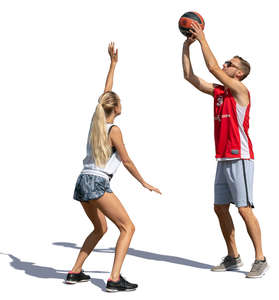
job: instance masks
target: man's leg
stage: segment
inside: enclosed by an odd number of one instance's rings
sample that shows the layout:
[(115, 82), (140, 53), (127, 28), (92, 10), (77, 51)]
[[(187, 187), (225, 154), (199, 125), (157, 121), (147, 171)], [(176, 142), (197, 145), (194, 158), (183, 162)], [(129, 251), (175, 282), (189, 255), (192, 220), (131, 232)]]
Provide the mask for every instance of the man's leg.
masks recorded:
[(238, 257), (238, 252), (235, 241), (235, 231), (233, 222), (231, 216), (229, 212), (229, 208), (230, 204), (222, 205), (216, 205), (215, 203), (214, 208), (215, 212), (219, 220), (219, 221), (223, 236), (227, 245), (228, 255), (234, 258)]
[(229, 210), (230, 203), (232, 202), (232, 197), (226, 177), (226, 172), (228, 168), (228, 161), (218, 161), (217, 167), (214, 188), (214, 209), (218, 217), (221, 229), (227, 246), (228, 254), (223, 260), (220, 265), (215, 266), (210, 270), (218, 272), (232, 270), (237, 269), (243, 265), (237, 250), (235, 240), (235, 232), (233, 222)]
[(217, 216), (219, 220), (220, 225), (227, 247), (228, 251), (228, 255), (234, 258), (238, 256), (238, 252), (236, 247), (235, 238), (235, 232), (233, 222), (231, 216), (229, 212), (230, 202), (232, 202), (232, 197), (231, 192), (229, 186), (227, 182), (226, 175), (227, 170), (230, 165), (230, 162), (224, 161), (219, 161), (217, 165), (215, 180), (214, 187), (214, 209)]
[(245, 207), (239, 207), (238, 209), (240, 214), (245, 222), (248, 233), (253, 243), (255, 250), (255, 259), (258, 260), (264, 260), (264, 254), (263, 256), (261, 237), (261, 232), (259, 224), (257, 219), (253, 213), (252, 208), (249, 206)]
[(211, 270), (217, 272), (232, 270), (237, 269), (243, 265), (240, 257), (238, 253), (235, 241), (235, 232), (233, 222), (231, 216), (229, 212), (229, 208), (230, 204), (215, 204), (214, 209), (218, 217), (221, 229), (227, 246), (228, 254), (219, 265), (213, 267)]
[(233, 201), (238, 208), (240, 214), (245, 222), (248, 233), (253, 243), (255, 251), (255, 256), (256, 258), (250, 272), (246, 274), (246, 277), (253, 278), (258, 278), (263, 276), (268, 268), (267, 262), (264, 256), (262, 251), (261, 232), (259, 224), (256, 218), (253, 213), (252, 209), (253, 205), (253, 186), (254, 164), (253, 160), (240, 160), (236, 161), (232, 161), (231, 166), (227, 173), (227, 182), (229, 183)]

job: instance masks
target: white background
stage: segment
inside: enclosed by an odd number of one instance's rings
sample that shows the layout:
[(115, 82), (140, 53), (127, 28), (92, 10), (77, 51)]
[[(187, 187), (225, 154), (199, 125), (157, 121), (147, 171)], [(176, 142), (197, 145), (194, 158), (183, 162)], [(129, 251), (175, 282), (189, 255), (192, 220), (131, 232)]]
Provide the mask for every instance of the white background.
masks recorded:
[[(105, 299), (109, 297), (136, 299), (170, 297), (174, 299), (237, 299), (262, 299), (267, 293), (272, 294), (269, 299), (277, 299), (278, 241), (278, 164), (277, 160), (278, 142), (278, 28), (275, 1), (256, 2), (252, 1), (87, 1), (10, 1), (1, 1), (0, 9), (1, 157), (0, 261), (1, 265), (1, 293), (8, 293), (10, 300), (26, 295), (30, 299), (75, 299), (79, 297)], [(208, 42), (220, 65), (235, 55), (241, 55), (251, 63), (251, 75), (244, 81), (251, 93), (250, 134), (255, 151), (254, 211), (261, 225), (263, 237), (263, 248), (271, 268), (264, 278), (257, 280), (245, 279), (245, 272), (249, 271), (254, 258), (253, 248), (244, 224), (235, 207), (231, 207), (239, 251), (245, 264), (241, 272), (211, 273), (208, 268), (226, 255), (226, 249), (213, 208), (213, 187), (216, 164), (214, 154), (212, 98), (196, 90), (184, 80), (181, 63), (181, 52), (184, 39), (178, 29), (178, 19), (185, 11), (198, 11), (205, 18), (205, 32)], [(113, 256), (107, 249), (115, 246), (119, 231), (108, 221), (109, 229), (83, 267), (93, 278), (91, 282), (72, 286), (62, 284), (66, 272), (71, 269), (80, 247), (92, 228), (79, 203), (72, 199), (75, 182), (82, 166), (90, 122), (98, 97), (102, 93), (109, 64), (107, 44), (114, 40), (119, 50), (119, 61), (116, 70), (113, 90), (122, 98), (122, 115), (114, 122), (121, 127), (128, 152), (146, 181), (162, 190), (162, 196), (147, 191), (121, 166), (110, 185), (123, 204), (137, 228), (121, 272), (128, 280), (140, 284), (136, 293), (108, 295), (103, 290), (112, 266)], [(206, 69), (198, 42), (191, 46), (193, 67), (196, 74), (211, 82), (217, 82)]]

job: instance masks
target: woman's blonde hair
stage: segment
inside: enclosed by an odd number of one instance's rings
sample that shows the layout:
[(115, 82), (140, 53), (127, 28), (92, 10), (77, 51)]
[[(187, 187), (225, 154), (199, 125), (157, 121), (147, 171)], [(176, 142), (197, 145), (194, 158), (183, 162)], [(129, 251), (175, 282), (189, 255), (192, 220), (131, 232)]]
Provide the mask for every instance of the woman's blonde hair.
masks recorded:
[(100, 167), (104, 167), (106, 163), (109, 159), (111, 155), (111, 145), (110, 145), (106, 128), (106, 118), (112, 113), (114, 109), (118, 104), (120, 100), (118, 95), (111, 91), (103, 93), (99, 98), (98, 104), (94, 113), (92, 122), (91, 127), (91, 134), (90, 138), (91, 142), (93, 158), (96, 165)]

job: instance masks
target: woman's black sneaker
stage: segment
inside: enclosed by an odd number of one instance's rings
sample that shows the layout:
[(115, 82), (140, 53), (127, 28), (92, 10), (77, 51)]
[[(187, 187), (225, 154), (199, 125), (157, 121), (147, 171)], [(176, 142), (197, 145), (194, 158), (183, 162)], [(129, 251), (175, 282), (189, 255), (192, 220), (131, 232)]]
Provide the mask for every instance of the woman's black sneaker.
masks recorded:
[(90, 276), (86, 275), (82, 270), (80, 273), (68, 273), (67, 275), (67, 279), (66, 277), (65, 283), (70, 284), (74, 284), (80, 282), (86, 282), (90, 280), (91, 279)]
[(108, 292), (128, 291), (134, 291), (139, 286), (136, 284), (130, 283), (120, 275), (120, 277), (119, 281), (113, 281), (109, 280), (107, 281), (106, 290)]

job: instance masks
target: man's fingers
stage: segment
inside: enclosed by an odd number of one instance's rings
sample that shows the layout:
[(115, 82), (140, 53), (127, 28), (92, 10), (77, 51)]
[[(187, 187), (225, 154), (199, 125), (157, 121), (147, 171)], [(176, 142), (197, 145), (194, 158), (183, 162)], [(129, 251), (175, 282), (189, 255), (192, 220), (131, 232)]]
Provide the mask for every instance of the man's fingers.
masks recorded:
[(197, 33), (193, 30), (191, 28), (189, 31), (192, 35), (193, 36), (195, 37)]
[(202, 29), (199, 23), (195, 21), (191, 23), (191, 27), (196, 30), (202, 30)]

